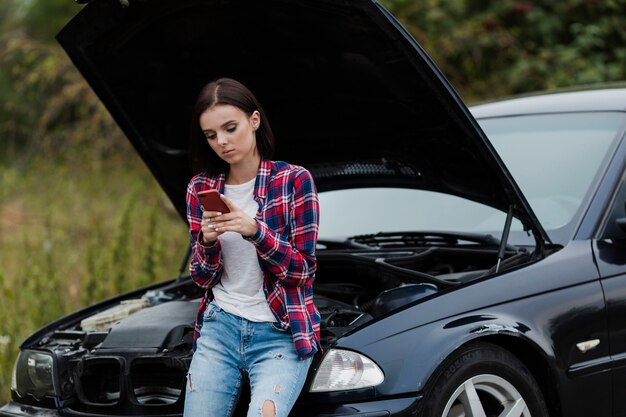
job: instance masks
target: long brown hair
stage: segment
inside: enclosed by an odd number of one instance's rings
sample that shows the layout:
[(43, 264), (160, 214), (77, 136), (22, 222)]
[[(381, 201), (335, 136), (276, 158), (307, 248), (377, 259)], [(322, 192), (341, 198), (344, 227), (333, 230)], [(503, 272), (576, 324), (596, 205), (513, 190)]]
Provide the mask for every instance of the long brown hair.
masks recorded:
[(204, 111), (217, 104), (227, 104), (237, 107), (250, 117), (254, 111), (258, 111), (260, 115), (260, 124), (256, 132), (256, 143), (257, 149), (262, 159), (271, 159), (274, 153), (275, 139), (267, 117), (260, 104), (254, 95), (246, 86), (235, 80), (228, 78), (220, 78), (205, 85), (201, 90), (195, 104), (190, 135), (190, 154), (192, 170), (196, 174), (204, 171), (210, 175), (215, 175), (228, 172), (229, 165), (218, 156), (209, 146), (205, 135), (201, 130), (199, 119)]

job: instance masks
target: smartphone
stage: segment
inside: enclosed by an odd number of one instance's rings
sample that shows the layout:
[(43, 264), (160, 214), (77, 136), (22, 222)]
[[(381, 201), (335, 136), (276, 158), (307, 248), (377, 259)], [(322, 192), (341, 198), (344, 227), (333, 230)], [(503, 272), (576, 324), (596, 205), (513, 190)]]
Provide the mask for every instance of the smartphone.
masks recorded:
[(205, 211), (217, 211), (223, 213), (229, 213), (230, 211), (226, 205), (221, 199), (219, 191), (215, 190), (207, 190), (198, 192), (198, 196), (201, 203)]

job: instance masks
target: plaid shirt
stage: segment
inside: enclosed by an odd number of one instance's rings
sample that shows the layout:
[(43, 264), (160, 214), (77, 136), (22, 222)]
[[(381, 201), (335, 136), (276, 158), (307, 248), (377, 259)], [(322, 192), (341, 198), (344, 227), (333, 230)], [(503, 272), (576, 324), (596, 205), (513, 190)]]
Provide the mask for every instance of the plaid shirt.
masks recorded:
[[(254, 198), (260, 206), (256, 216), (258, 227), (256, 234), (247, 240), (256, 246), (259, 263), (264, 275), (263, 288), (270, 309), (281, 326), (286, 329), (290, 328), (297, 353), (302, 360), (313, 355), (319, 350), (320, 330), (320, 315), (314, 304), (312, 287), (317, 265), (315, 251), (318, 233), (319, 205), (315, 184), (309, 172), (304, 168), (282, 162), (262, 160), (257, 175), (254, 191)], [(223, 261), (219, 239), (212, 246), (204, 246), (200, 241), (202, 210), (197, 195), (200, 190), (215, 189), (224, 192), (224, 173), (215, 177), (199, 174), (192, 178), (187, 188), (187, 216), (190, 227), (192, 254), (190, 269), (191, 278), (201, 287), (207, 290), (200, 304), (195, 326), (195, 340), (199, 337), (205, 308), (213, 298), (212, 287), (220, 281), (223, 269)]]

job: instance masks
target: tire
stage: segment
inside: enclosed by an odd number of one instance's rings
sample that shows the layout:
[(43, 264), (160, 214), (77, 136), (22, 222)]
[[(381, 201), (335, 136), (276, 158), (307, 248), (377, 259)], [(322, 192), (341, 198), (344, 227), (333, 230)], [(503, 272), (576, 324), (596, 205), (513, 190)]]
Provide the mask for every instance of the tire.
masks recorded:
[(453, 353), (440, 367), (428, 382), (417, 415), (425, 417), (548, 417), (549, 414), (541, 392), (534, 378), (524, 364), (509, 352), (495, 345), (484, 343), (471, 343)]

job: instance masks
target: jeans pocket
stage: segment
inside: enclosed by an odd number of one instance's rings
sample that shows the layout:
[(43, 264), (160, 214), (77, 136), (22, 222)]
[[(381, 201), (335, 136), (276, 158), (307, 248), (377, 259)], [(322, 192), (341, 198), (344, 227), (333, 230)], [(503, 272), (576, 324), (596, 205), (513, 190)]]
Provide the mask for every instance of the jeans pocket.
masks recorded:
[(285, 329), (277, 322), (273, 322), (269, 323), (272, 330), (283, 333), (290, 333), (290, 329)]
[(219, 311), (220, 310), (218, 306), (213, 303), (209, 303), (206, 307), (203, 314), (203, 322), (211, 321), (215, 319), (215, 317)]

